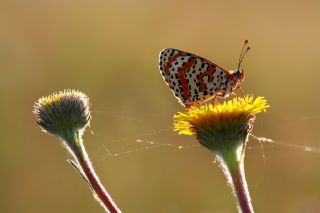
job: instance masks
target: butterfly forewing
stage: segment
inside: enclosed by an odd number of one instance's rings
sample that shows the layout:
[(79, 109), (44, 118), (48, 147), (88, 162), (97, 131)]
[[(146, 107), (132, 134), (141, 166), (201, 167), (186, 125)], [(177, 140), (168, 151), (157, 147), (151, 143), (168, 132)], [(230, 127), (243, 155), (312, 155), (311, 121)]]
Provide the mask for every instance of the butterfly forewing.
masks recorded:
[(203, 58), (193, 54), (176, 49), (169, 48), (161, 51), (160, 54), (160, 59), (159, 63), (160, 71), (164, 79), (174, 94), (184, 106), (188, 108), (194, 105), (196, 105), (216, 95), (219, 96), (224, 96), (230, 79), (230, 74), (225, 70), (213, 63)]

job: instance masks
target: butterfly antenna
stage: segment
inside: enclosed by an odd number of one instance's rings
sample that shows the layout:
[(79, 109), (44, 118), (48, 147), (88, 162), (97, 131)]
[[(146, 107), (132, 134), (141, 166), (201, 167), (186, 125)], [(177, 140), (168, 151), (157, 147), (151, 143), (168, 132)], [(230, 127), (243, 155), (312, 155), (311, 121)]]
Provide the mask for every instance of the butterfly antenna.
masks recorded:
[(239, 62), (238, 69), (239, 69), (242, 62), (245, 56), (250, 49), (250, 47), (247, 47), (247, 48), (242, 57), (240, 61)]
[(247, 47), (246, 51), (244, 53), (244, 50), (247, 44), (248, 44), (248, 40), (245, 40), (245, 41), (240, 54), (238, 64), (238, 69), (239, 69), (243, 59), (246, 54), (250, 48), (251, 47)]

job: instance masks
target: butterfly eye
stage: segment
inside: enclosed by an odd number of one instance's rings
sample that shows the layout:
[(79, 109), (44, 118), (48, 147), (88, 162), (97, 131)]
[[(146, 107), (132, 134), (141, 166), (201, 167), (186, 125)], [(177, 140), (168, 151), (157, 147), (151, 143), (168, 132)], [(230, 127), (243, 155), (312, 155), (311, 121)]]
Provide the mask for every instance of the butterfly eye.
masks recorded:
[(241, 78), (241, 74), (240, 70), (237, 70), (235, 74), (237, 78)]

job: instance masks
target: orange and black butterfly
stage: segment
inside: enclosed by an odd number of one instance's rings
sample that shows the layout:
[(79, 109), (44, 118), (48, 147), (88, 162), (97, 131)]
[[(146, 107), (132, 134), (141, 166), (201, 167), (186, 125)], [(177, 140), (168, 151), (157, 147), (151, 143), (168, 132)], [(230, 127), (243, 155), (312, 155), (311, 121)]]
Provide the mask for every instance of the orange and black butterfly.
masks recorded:
[(188, 109), (194, 106), (196, 106), (212, 98), (221, 97), (227, 97), (240, 87), (242, 93), (240, 86), (244, 79), (244, 74), (243, 69), (240, 69), (241, 63), (245, 55), (250, 48), (248, 46), (244, 52), (244, 50), (247, 45), (248, 41), (246, 40), (243, 46), (239, 59), (238, 67), (236, 71), (229, 71), (206, 59), (198, 56), (197, 55), (180, 50), (171, 48), (163, 49), (160, 53), (159, 63), (160, 71), (165, 81), (182, 105)]

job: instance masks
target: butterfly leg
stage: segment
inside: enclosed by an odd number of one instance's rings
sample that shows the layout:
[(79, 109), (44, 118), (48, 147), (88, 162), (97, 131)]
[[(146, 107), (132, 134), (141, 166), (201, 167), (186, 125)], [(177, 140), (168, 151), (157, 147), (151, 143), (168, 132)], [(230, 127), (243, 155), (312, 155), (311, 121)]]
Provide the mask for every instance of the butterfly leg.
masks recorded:
[(215, 95), (212, 102), (214, 104), (212, 105), (217, 105), (218, 103), (217, 97), (219, 96)]
[(243, 97), (244, 99), (246, 97), (241, 87), (239, 85), (239, 90), (240, 90)]

